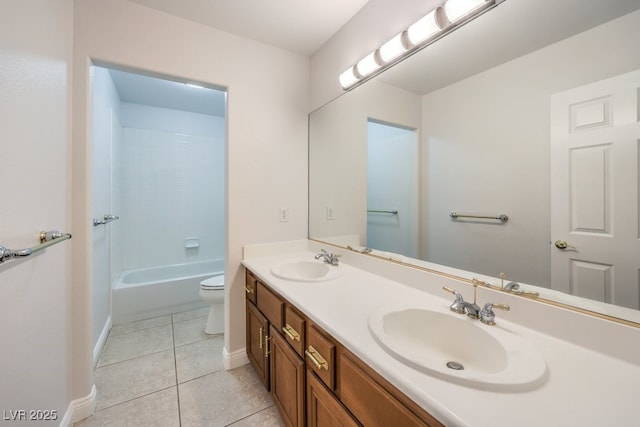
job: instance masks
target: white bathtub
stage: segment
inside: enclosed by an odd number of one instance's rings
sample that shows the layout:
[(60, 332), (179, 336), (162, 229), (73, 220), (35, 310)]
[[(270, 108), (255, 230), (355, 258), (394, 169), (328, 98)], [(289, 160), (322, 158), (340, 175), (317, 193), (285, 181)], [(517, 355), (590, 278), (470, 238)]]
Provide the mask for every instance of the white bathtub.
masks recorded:
[(112, 284), (112, 318), (113, 324), (117, 324), (160, 316), (207, 306), (198, 295), (201, 281), (210, 277), (224, 274), (224, 259), (155, 267), (123, 271)]

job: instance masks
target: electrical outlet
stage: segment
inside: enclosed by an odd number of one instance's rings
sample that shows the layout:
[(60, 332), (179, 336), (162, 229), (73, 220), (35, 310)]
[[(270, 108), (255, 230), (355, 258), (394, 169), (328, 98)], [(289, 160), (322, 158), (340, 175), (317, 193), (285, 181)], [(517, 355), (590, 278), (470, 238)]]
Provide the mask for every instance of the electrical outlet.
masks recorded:
[(279, 211), (279, 214), (280, 222), (288, 222), (289, 220), (289, 208), (287, 207), (281, 207)]
[(334, 210), (332, 206), (327, 206), (326, 211), (326, 219), (329, 220), (334, 220)]

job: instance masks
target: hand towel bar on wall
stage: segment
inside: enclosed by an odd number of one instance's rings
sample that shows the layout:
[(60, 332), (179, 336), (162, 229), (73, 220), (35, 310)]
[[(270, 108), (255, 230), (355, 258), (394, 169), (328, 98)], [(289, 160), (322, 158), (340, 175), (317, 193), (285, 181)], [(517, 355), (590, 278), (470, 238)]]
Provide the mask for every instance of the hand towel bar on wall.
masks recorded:
[(454, 211), (450, 213), (450, 217), (454, 219), (463, 218), (486, 219), (491, 219), (498, 220), (502, 222), (507, 222), (509, 218), (508, 216), (504, 214), (500, 214), (495, 216), (473, 215), (465, 214), (461, 214)]
[(112, 221), (118, 220), (119, 218), (118, 216), (110, 214), (105, 214), (102, 219), (93, 219), (93, 226), (95, 227), (106, 224)]
[(66, 233), (62, 233), (56, 230), (50, 231), (41, 231), (39, 236), (40, 238), (40, 244), (30, 248), (15, 250), (9, 249), (3, 246), (0, 246), (0, 264), (10, 259), (26, 257), (65, 240), (71, 239), (71, 234)]
[(380, 213), (387, 214), (398, 215), (398, 210), (394, 209), (392, 210), (367, 210), (368, 213)]

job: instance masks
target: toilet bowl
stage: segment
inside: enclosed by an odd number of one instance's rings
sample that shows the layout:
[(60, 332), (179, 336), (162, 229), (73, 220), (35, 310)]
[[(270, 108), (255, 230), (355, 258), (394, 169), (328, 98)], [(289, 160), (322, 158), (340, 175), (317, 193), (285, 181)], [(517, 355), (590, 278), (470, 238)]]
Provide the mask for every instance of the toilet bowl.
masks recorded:
[(207, 323), (205, 329), (205, 333), (210, 334), (220, 334), (224, 332), (224, 275), (220, 275), (211, 277), (201, 282), (199, 294), (202, 300), (210, 304), (210, 308)]

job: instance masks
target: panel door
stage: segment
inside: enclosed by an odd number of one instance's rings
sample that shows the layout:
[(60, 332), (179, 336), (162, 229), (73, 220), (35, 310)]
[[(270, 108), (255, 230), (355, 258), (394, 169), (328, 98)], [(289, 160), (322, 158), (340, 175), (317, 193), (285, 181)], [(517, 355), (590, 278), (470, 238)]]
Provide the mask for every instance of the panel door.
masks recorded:
[(638, 206), (638, 146), (640, 139), (639, 108), (640, 70), (553, 95), (551, 101), (551, 287), (573, 295), (636, 309), (640, 308), (639, 276), (640, 266), (640, 250)]
[(305, 423), (305, 363), (271, 324), (270, 343), (271, 394), (284, 422), (287, 427), (303, 427)]
[(261, 380), (267, 389), (269, 389), (269, 368), (267, 348), (268, 343), (267, 339), (269, 332), (268, 325), (268, 321), (252, 302), (246, 301), (246, 342), (247, 356), (259, 375)]

